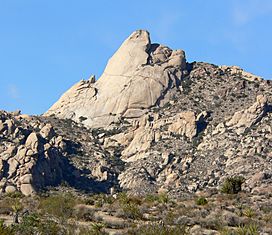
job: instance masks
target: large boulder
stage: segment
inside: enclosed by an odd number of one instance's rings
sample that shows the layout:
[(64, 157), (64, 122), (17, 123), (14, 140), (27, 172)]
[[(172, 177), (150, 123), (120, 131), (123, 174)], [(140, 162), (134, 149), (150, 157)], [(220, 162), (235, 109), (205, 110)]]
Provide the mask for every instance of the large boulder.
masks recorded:
[(174, 133), (177, 134), (185, 136), (191, 139), (197, 135), (197, 124), (196, 117), (194, 112), (189, 111), (187, 112), (182, 112), (176, 115), (173, 119), (174, 119), (172, 124), (169, 126), (169, 130)]
[(28, 137), (26, 140), (25, 146), (27, 146), (25, 147), (34, 151), (34, 153), (37, 153), (39, 149), (40, 142), (39, 141), (38, 135), (34, 132), (32, 132)]
[(89, 127), (103, 127), (117, 120), (121, 117), (132, 118), (137, 118), (143, 115), (151, 107), (160, 103), (168, 91), (180, 82), (180, 79), (186, 68), (185, 52), (181, 50), (174, 51), (167, 47), (157, 44), (151, 44), (148, 31), (138, 30), (129, 36), (109, 61), (102, 75), (95, 84), (93, 80), (81, 81), (75, 85), (62, 96), (44, 115), (54, 115), (61, 118), (69, 118), (78, 122), (82, 122)]

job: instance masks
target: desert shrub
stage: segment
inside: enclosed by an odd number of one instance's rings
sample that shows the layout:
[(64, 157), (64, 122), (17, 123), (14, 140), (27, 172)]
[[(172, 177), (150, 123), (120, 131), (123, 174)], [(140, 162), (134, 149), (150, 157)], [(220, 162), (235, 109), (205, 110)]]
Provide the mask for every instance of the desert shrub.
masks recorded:
[(51, 195), (45, 198), (41, 198), (40, 201), (39, 208), (43, 214), (48, 214), (61, 218), (68, 218), (72, 216), (73, 214), (74, 208), (77, 202), (75, 198), (70, 194), (60, 194), (56, 195)]
[(165, 204), (169, 202), (169, 198), (167, 194), (163, 193), (159, 194), (150, 194), (146, 195), (144, 200), (147, 202), (154, 202), (165, 203)]
[(195, 202), (196, 202), (197, 205), (206, 205), (208, 202), (206, 198), (204, 197), (198, 197)]
[(74, 215), (77, 220), (89, 221), (93, 221), (94, 219), (94, 210), (83, 206), (76, 208), (75, 212), (74, 210)]
[(85, 199), (84, 200), (84, 204), (89, 205), (95, 205), (96, 200), (95, 199), (92, 195), (91, 197), (89, 197)]
[(47, 235), (48, 234), (52, 235), (65, 234), (74, 234), (75, 230), (75, 228), (71, 229), (71, 226), (65, 223), (60, 224), (57, 222), (50, 219), (52, 218), (44, 218), (40, 217), (36, 214), (29, 214), (31, 215), (24, 216), (19, 224), (13, 226), (16, 234), (25, 235), (34, 235), (39, 234), (43, 235), (43, 234)]
[(142, 213), (140, 208), (139, 205), (138, 205), (134, 203), (126, 203), (128, 204), (124, 204), (123, 203), (122, 208), (124, 215), (125, 218), (129, 218), (134, 220), (138, 219), (142, 219), (143, 215), (143, 213)]
[(245, 208), (242, 212), (243, 215), (249, 218), (253, 218), (256, 214), (254, 210), (253, 209), (248, 207), (249, 208)]
[[(72, 234), (70, 230), (69, 232), (69, 226), (63, 227), (61, 227), (61, 225), (54, 221), (47, 219), (40, 224), (38, 230), (40, 235), (41, 234), (47, 235), (51, 234), (50, 235), (69, 234)], [(75, 232), (74, 230), (73, 232)]]
[(102, 205), (99, 207), (101, 207), (105, 204), (112, 204), (114, 202), (114, 198), (111, 196), (104, 194), (98, 194), (96, 198), (97, 198), (95, 202), (95, 205), (100, 205), (98, 204)]
[(19, 199), (17, 198), (15, 199), (14, 200), (13, 198), (11, 207), (13, 211), (13, 212), (17, 213), (23, 210), (23, 206)]
[(177, 215), (172, 212), (173, 211), (168, 211), (163, 218), (163, 220), (164, 224), (169, 225), (175, 224), (174, 223), (174, 222), (176, 219)]
[(189, 234), (185, 226), (178, 226), (172, 227), (164, 225), (156, 224), (158, 223), (154, 223), (152, 224), (144, 225), (138, 228), (130, 229), (127, 234), (130, 235), (178, 235), (185, 235)]
[(221, 188), (221, 192), (223, 193), (230, 194), (236, 194), (241, 191), (241, 187), (245, 180), (243, 177), (239, 176), (233, 176), (235, 177), (230, 177), (225, 180)]
[(170, 199), (169, 198), (167, 194), (165, 193), (160, 194), (158, 195), (159, 199), (158, 201), (161, 203), (165, 203), (165, 204), (169, 202)]
[(111, 196), (104, 194), (100, 193), (102, 194), (96, 194), (91, 196), (84, 200), (85, 204), (90, 205), (95, 205), (97, 207), (102, 207), (105, 203), (110, 204), (112, 204), (114, 202), (114, 198)]
[(129, 202), (129, 198), (126, 192), (122, 192), (118, 194), (117, 198), (120, 204), (127, 204)]
[(93, 223), (91, 226), (92, 230), (95, 232), (100, 233), (98, 232), (103, 232), (103, 231), (105, 227), (106, 226), (102, 223)]
[(134, 196), (130, 196), (126, 193), (124, 192), (122, 192), (118, 194), (117, 199), (120, 202), (118, 203), (122, 205), (126, 204), (130, 204), (141, 205), (142, 203), (142, 199), (139, 197)]
[(94, 204), (96, 208), (100, 208), (103, 207), (104, 203), (104, 199), (102, 198), (98, 198), (98, 199), (94, 201)]
[(158, 200), (158, 195), (154, 194), (149, 194), (147, 195), (146, 195), (144, 199), (146, 203), (147, 202), (157, 202)]
[(269, 214), (264, 214), (262, 217), (262, 218), (266, 223), (267, 221), (267, 223), (272, 221), (272, 213), (267, 213)]
[(37, 234), (38, 230), (39, 232), (40, 221), (39, 217), (35, 214), (29, 214), (31, 215), (23, 216), (21, 223), (14, 226), (14, 230), (15, 230), (17, 234), (24, 235), (32, 235)]
[(253, 224), (248, 224), (250, 225), (246, 225), (240, 226), (238, 227), (235, 233), (235, 235), (257, 235), (259, 234), (257, 225)]
[(123, 212), (123, 216), (126, 218), (135, 219), (141, 219), (143, 216), (139, 206), (140, 204), (141, 206), (142, 202), (141, 198), (133, 196), (128, 196), (127, 193), (123, 192), (121, 193), (119, 193), (117, 199), (120, 206)]
[(219, 232), (220, 235), (235, 235), (235, 233), (230, 229), (226, 227), (224, 227), (220, 229)]
[(6, 192), (5, 197), (14, 198), (23, 198), (24, 196), (21, 192), (17, 191), (13, 192), (7, 193)]
[(11, 235), (15, 234), (14, 230), (12, 228), (5, 225), (4, 226), (4, 221), (2, 220), (0, 220), (0, 234), (3, 235)]

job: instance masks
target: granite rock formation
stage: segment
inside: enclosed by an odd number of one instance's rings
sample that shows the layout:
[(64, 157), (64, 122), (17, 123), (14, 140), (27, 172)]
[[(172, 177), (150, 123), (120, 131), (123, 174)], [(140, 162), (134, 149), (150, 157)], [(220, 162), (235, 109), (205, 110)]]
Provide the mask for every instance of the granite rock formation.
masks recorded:
[(0, 187), (3, 192), (21, 191), (24, 195), (31, 195), (48, 186), (57, 186), (65, 182), (69, 186), (85, 192), (116, 192), (124, 190), (134, 194), (142, 194), (158, 192), (166, 192), (172, 195), (188, 194), (220, 188), (226, 177), (241, 176), (245, 178), (242, 190), (255, 194), (266, 194), (271, 192), (272, 173), (272, 88), (271, 81), (263, 79), (234, 66), (220, 66), (199, 62), (187, 63), (184, 51), (171, 49), (163, 45), (151, 43), (148, 31), (139, 30), (133, 33), (121, 46), (109, 61), (102, 76), (95, 83), (93, 75), (88, 81), (80, 81), (69, 90), (42, 116), (30, 116), (2, 111), (0, 115)]
[(102, 75), (95, 84), (91, 80), (81, 81), (75, 85), (61, 97), (59, 101), (52, 106), (45, 115), (54, 115), (60, 118), (66, 118), (78, 121), (82, 121), (87, 127), (104, 127), (118, 120), (123, 117), (130, 118), (136, 118), (142, 116), (149, 108), (158, 104), (164, 99), (169, 90), (176, 88), (179, 83), (182, 76), (187, 73), (185, 54), (183, 50), (172, 50), (168, 47), (157, 44), (151, 44), (148, 31), (138, 30), (129, 36), (109, 61)]

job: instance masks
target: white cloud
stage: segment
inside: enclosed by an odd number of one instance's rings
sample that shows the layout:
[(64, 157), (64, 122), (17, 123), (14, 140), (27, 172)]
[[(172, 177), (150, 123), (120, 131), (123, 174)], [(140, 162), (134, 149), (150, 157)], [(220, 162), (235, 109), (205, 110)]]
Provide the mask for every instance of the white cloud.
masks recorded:
[(272, 13), (272, 1), (270, 0), (261, 0), (263, 1), (257, 0), (241, 0), (239, 1), (235, 0), (234, 3), (232, 15), (233, 20), (236, 26), (242, 26), (252, 21), (258, 17), (264, 15)]

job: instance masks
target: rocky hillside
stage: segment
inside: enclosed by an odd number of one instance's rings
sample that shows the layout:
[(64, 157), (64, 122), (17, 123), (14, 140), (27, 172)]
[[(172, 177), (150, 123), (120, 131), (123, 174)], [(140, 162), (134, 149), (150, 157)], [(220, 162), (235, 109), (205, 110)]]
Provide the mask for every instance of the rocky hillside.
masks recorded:
[(171, 49), (163, 45), (151, 43), (148, 31), (139, 30), (129, 36), (109, 61), (102, 76), (96, 81), (92, 79), (79, 82), (69, 90), (42, 116), (31, 116), (2, 111), (0, 117), (0, 185), (2, 192), (20, 191), (26, 195), (32, 195), (51, 186), (65, 185), (83, 192), (97, 192), (114, 193), (120, 191), (127, 191), (135, 195), (140, 195), (159, 192), (175, 196), (194, 193), (200, 191), (218, 190), (227, 177), (243, 176), (242, 190), (250, 193), (269, 194), (272, 190), (272, 87), (271, 82), (249, 73), (236, 66), (220, 66), (199, 62), (187, 63), (184, 51)]

